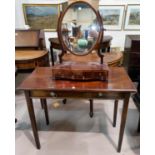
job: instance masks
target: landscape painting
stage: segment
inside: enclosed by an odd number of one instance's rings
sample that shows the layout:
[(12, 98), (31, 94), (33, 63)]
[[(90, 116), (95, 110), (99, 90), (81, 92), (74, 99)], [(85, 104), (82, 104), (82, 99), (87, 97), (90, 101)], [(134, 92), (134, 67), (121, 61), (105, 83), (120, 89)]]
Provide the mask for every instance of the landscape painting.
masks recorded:
[(47, 29), (56, 30), (57, 26), (58, 19), (59, 13), (59, 5), (53, 4), (23, 4), (23, 8), (24, 14), (26, 25), (28, 25), (33, 29)]
[(65, 11), (69, 4), (67, 3), (69, 2), (65, 2), (61, 4), (62, 6), (62, 11)]
[(105, 29), (110, 30), (121, 30), (122, 26), (122, 24), (124, 13), (124, 6), (109, 6), (105, 5), (107, 6), (100, 6), (99, 10), (100, 12), (100, 14), (103, 20), (103, 24)]
[(126, 17), (125, 25), (125, 29), (130, 30), (130, 29), (133, 30), (135, 29), (136, 30), (140, 28), (140, 6), (138, 5), (128, 5)]

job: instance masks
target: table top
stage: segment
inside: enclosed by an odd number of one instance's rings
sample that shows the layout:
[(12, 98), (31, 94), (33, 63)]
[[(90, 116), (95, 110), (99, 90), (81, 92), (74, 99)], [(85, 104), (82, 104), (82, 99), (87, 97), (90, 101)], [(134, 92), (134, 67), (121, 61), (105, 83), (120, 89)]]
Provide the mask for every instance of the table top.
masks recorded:
[(134, 85), (130, 79), (127, 73), (123, 67), (109, 67), (109, 73), (108, 82), (98, 81), (88, 81), (83, 82), (59, 80), (53, 80), (52, 77), (52, 67), (38, 67), (24, 80), (18, 88), (18, 89), (23, 90), (42, 90), (61, 91), (72, 91), (79, 92), (77, 91), (84, 92), (98, 92), (96, 91), (105, 92), (136, 92), (136, 89)]
[(48, 53), (47, 51), (43, 50), (16, 50), (15, 53), (15, 59), (16, 61), (27, 60), (31, 60), (42, 57)]

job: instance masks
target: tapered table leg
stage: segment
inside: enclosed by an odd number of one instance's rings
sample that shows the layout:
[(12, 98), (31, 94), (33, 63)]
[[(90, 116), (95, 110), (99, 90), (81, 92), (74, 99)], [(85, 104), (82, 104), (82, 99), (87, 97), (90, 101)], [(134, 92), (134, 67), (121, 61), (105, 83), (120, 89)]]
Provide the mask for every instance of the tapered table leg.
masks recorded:
[(44, 109), (44, 105), (43, 104), (42, 99), (40, 99), (41, 103), (41, 108)]
[(67, 100), (68, 99), (63, 99), (62, 103), (63, 101), (63, 104), (66, 104)]
[(127, 114), (128, 110), (129, 100), (130, 94), (127, 94), (125, 97), (123, 105), (123, 109), (121, 118), (121, 122), (119, 136), (118, 147), (117, 151), (120, 152), (121, 150), (122, 143), (124, 132), (126, 121)]
[(114, 106), (114, 110), (113, 121), (113, 127), (116, 127), (117, 115), (118, 104), (118, 100), (115, 100)]
[(30, 97), (29, 91), (25, 91), (25, 94), (27, 105), (28, 110), (31, 123), (31, 125), (34, 137), (36, 144), (37, 149), (40, 149), (41, 146), (40, 145), (39, 137), (38, 132), (36, 121), (34, 111), (33, 103), (31, 98)]
[(49, 119), (48, 110), (47, 103), (46, 99), (40, 99), (41, 101), (41, 105), (42, 103), (45, 114), (46, 124), (49, 125)]
[(140, 118), (139, 116), (138, 129), (137, 127), (137, 132), (140, 133)]
[(90, 117), (93, 117), (93, 101), (94, 100), (90, 99), (90, 114), (89, 112)]
[(50, 49), (51, 57), (52, 66), (54, 66), (54, 54), (52, 45), (50, 45)]

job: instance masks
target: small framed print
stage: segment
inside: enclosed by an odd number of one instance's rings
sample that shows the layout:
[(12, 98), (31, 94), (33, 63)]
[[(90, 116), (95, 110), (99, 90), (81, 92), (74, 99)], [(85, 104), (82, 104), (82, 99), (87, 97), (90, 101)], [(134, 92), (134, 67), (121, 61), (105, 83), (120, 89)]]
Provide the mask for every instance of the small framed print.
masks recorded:
[(66, 11), (65, 10), (68, 6), (68, 2), (65, 2), (61, 4), (62, 8), (62, 11)]
[(140, 5), (128, 5), (127, 8), (126, 17), (124, 27), (125, 30), (140, 30)]
[(59, 11), (59, 5), (57, 4), (23, 4), (23, 9), (25, 20), (26, 25), (28, 25), (33, 29), (41, 29), (53, 31), (56, 31), (58, 21)]
[(122, 30), (123, 21), (124, 15), (125, 6), (123, 5), (103, 5), (99, 7), (99, 11), (101, 16), (103, 20), (103, 24), (105, 29), (108, 30)]

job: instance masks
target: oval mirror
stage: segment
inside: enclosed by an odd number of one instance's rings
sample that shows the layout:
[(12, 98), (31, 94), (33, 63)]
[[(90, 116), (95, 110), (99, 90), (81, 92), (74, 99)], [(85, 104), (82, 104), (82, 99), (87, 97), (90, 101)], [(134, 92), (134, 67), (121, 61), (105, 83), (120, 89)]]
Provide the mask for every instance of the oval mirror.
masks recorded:
[(96, 11), (89, 3), (83, 2), (79, 1), (81, 2), (76, 2), (69, 5), (67, 9), (63, 12), (59, 20), (58, 29), (59, 38), (63, 47), (68, 51), (76, 55), (85, 55), (91, 52), (96, 46), (99, 42), (102, 34), (101, 31), (102, 24), (100, 18), (97, 13)]

